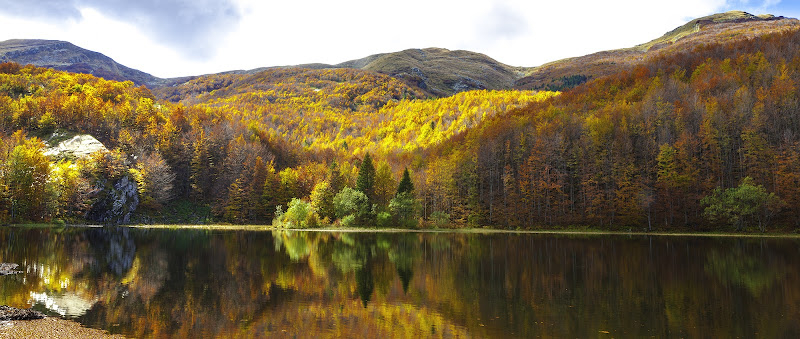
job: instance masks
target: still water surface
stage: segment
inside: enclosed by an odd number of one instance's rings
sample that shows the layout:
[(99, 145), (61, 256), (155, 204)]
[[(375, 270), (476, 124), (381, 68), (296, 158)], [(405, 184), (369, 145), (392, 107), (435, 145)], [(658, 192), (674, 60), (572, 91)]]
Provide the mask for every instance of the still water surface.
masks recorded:
[(318, 337), (685, 337), (800, 337), (800, 239), (585, 235), (414, 233), (261, 232), (110, 228), (96, 229), (38, 229), (0, 228), (0, 262), (19, 263), (24, 273), (0, 278), (0, 304), (32, 308), (89, 326), (134, 337), (254, 337), (277, 336)]

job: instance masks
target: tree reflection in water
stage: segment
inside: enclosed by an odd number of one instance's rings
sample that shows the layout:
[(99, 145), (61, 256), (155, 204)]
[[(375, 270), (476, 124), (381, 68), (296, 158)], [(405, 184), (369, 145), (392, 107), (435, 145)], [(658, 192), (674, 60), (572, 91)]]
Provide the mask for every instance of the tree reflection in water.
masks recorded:
[(123, 228), (75, 229), (37, 229), (1, 228), (0, 233), (0, 262), (17, 262), (24, 273), (0, 278), (0, 304), (36, 309), (79, 321), (85, 325), (137, 337), (187, 337), (291, 335), (308, 336), (467, 336), (490, 337), (524, 336), (587, 337), (606, 331), (615, 336), (799, 336), (800, 288), (797, 284), (800, 259), (797, 239), (728, 239), (693, 237), (520, 235), (510, 234), (271, 232), (176, 230), (143, 230)]

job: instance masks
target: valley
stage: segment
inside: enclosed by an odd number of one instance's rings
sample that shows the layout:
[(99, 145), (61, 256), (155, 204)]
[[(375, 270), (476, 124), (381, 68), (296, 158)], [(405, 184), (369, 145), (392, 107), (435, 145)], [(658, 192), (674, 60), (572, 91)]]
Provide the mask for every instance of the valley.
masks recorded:
[[(623, 50), (606, 51), (532, 67), (509, 66), (480, 53), (429, 48), (379, 54), (334, 65), (317, 64), (274, 67), (163, 79), (117, 64), (112, 59), (65, 42), (18, 40), (0, 42), (0, 131), (3, 136), (0, 146), (0, 219), (5, 222), (122, 223), (125, 218), (87, 219), (102, 201), (116, 201), (111, 188), (124, 180), (135, 184), (136, 201), (125, 223), (198, 223), (271, 224), (289, 227), (351, 226), (360, 227), (488, 227), (508, 229), (551, 229), (578, 225), (610, 230), (671, 231), (792, 231), (800, 222), (800, 155), (800, 119), (797, 114), (800, 79), (800, 20), (729, 12), (693, 20), (655, 40)], [(92, 135), (108, 149), (86, 157), (42, 156), (53, 134)], [(748, 210), (734, 210), (738, 201), (747, 201)], [(405, 172), (412, 186), (401, 191)]]

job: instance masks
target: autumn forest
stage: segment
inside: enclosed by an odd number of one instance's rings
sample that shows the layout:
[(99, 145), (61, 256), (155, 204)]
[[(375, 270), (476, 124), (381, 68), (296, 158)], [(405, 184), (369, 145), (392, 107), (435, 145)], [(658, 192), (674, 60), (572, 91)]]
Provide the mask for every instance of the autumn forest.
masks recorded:
[[(730, 42), (700, 44), (689, 50), (661, 55), (611, 75), (589, 78), (579, 74), (559, 92), (511, 89), (466, 91), (443, 97), (436, 96), (413, 81), (371, 71), (348, 69), (274, 68), (251, 74), (232, 73), (202, 76), (175, 86), (155, 88), (10, 62), (0, 65), (0, 222), (93, 223), (92, 212), (111, 186), (123, 180), (135, 181), (139, 204), (128, 223), (205, 223), (270, 224), (281, 227), (483, 227), (525, 229), (590, 227), (605, 230), (748, 231), (792, 230), (800, 227), (800, 29)], [(49, 146), (77, 133), (93, 135), (108, 148), (87, 157), (45, 155)]]

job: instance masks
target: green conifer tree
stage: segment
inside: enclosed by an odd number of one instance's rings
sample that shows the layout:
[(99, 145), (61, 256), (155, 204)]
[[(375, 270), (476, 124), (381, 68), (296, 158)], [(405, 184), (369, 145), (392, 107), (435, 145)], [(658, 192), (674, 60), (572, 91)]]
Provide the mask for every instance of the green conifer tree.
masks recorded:
[(362, 161), (357, 180), (356, 185), (356, 189), (362, 192), (368, 197), (370, 204), (375, 200), (375, 183), (376, 171), (372, 161), (371, 157), (368, 152)]
[(403, 176), (398, 186), (396, 195), (398, 195), (402, 193), (413, 193), (414, 189), (414, 186), (412, 181), (411, 181), (409, 172), (407, 168), (404, 171)]

